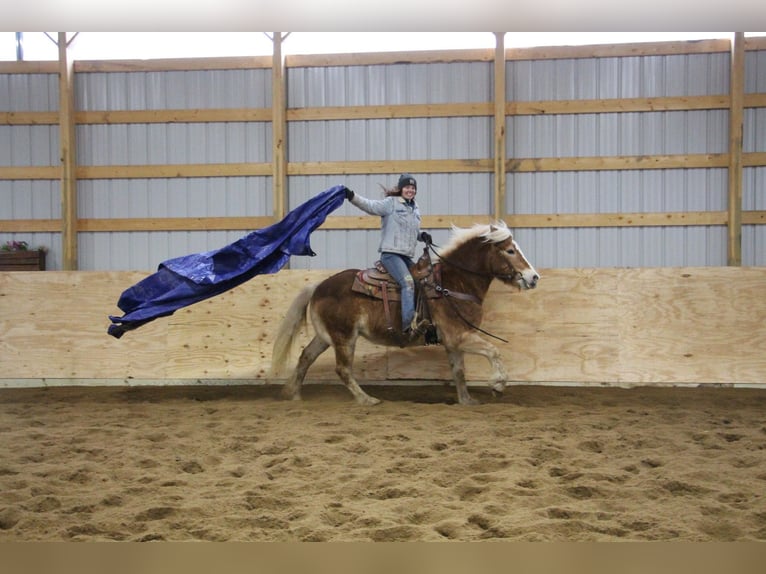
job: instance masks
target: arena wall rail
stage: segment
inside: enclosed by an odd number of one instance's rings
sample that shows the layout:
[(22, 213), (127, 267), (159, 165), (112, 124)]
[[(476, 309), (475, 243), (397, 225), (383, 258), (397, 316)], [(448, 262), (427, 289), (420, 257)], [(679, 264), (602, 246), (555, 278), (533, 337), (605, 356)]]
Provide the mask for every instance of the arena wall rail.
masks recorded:
[[(542, 269), (538, 290), (521, 292), (496, 282), (489, 292), (483, 328), (510, 343), (495, 342), (502, 353), (512, 384), (563, 384), (617, 386), (673, 385), (766, 386), (766, 296), (766, 267), (681, 268)], [(85, 385), (261, 384), (284, 381), (268, 379), (275, 328), (295, 295), (304, 285), (330, 275), (332, 271), (283, 270), (275, 274), (259, 276), (230, 291), (147, 324), (117, 340), (107, 334), (108, 315), (122, 315), (115, 305), (122, 291), (146, 276), (144, 272), (103, 272), (65, 271), (0, 273), (0, 387), (29, 387)], [(416, 384), (450, 380), (446, 353), (438, 346), (409, 349), (383, 348), (360, 340), (354, 371), (362, 384)], [(331, 352), (325, 353), (309, 372), (308, 382), (337, 382)], [(483, 358), (470, 357), (465, 364), (470, 385), (482, 384), (489, 371)], [(308, 332), (302, 332), (301, 344), (308, 342)]]

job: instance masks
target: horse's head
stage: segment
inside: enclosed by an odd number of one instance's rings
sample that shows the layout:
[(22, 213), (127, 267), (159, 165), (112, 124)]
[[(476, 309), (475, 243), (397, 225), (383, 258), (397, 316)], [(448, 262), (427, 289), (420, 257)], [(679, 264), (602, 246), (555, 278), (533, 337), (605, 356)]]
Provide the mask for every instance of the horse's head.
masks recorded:
[(454, 227), (451, 242), (445, 247), (442, 258), (457, 269), (492, 278), (496, 278), (506, 283), (515, 285), (521, 290), (536, 288), (540, 276), (526, 258), (504, 222), (500, 221), (490, 225), (475, 225), (471, 228), (465, 229)]
[(485, 241), (492, 244), (493, 251), (489, 259), (490, 271), (492, 275), (506, 283), (514, 284), (521, 290), (534, 289), (540, 277), (535, 269), (526, 258), (504, 222), (499, 222), (489, 226), (487, 231), (483, 235)]

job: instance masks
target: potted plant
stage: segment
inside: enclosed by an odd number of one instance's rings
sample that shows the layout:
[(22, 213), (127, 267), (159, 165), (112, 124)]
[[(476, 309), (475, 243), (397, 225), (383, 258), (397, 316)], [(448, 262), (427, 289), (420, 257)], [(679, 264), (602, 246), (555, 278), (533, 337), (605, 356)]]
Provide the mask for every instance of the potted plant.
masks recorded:
[(45, 270), (47, 249), (44, 247), (31, 248), (26, 241), (6, 241), (0, 248), (0, 271), (32, 271)]

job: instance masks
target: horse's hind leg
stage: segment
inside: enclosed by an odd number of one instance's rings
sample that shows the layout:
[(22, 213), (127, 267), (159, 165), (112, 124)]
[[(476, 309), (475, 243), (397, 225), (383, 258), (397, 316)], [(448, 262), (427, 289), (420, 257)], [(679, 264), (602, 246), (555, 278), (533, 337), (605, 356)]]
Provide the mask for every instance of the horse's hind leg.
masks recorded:
[(330, 345), (316, 336), (312, 340), (303, 350), (301, 354), (297, 365), (290, 377), (286, 382), (282, 390), (282, 395), (284, 399), (301, 400), (301, 388), (307, 372), (310, 367), (315, 361)]
[(479, 401), (471, 397), (468, 391), (465, 378), (464, 357), (464, 353), (460, 350), (449, 350), (447, 351), (452, 373), (453, 382), (455, 383), (458, 396), (458, 402), (462, 405), (473, 405), (480, 404)]
[(355, 341), (350, 341), (346, 343), (334, 343), (336, 358), (336, 373), (352, 394), (358, 404), (365, 405), (374, 405), (380, 403), (380, 400), (369, 395), (359, 386), (352, 373), (352, 369), (355, 347)]

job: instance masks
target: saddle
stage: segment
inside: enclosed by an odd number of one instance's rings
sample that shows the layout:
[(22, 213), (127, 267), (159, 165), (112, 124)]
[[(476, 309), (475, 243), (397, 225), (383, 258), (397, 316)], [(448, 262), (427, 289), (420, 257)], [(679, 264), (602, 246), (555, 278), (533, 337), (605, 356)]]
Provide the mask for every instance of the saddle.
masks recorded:
[[(400, 286), (396, 281), (387, 271), (378, 260), (373, 267), (358, 271), (352, 286), (353, 291), (367, 295), (374, 298), (390, 301), (401, 301)], [(439, 296), (433, 288), (427, 287), (423, 280), (430, 276), (440, 264), (432, 265), (428, 252), (424, 248), (424, 253), (409, 270), (415, 282), (416, 290), (416, 298), (425, 286), (427, 298), (435, 298)]]
[[(389, 331), (394, 331), (389, 306), (389, 301), (401, 301), (401, 290), (399, 284), (387, 271), (380, 261), (377, 261), (374, 267), (357, 271), (351, 290), (371, 297), (382, 300), (387, 324)], [(417, 322), (425, 320), (427, 324), (425, 330), (426, 344), (434, 344), (438, 342), (435, 328), (431, 320), (429, 308), (426, 300), (442, 296), (433, 288), (433, 283), (426, 282), (427, 278), (435, 274), (439, 275), (441, 267), (439, 263), (432, 264), (427, 248), (425, 248), (422, 255), (414, 265), (410, 267), (410, 272), (415, 282), (416, 314)]]

